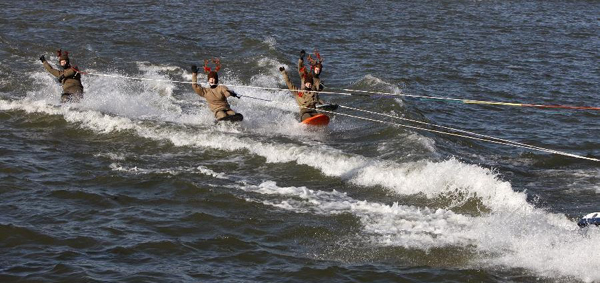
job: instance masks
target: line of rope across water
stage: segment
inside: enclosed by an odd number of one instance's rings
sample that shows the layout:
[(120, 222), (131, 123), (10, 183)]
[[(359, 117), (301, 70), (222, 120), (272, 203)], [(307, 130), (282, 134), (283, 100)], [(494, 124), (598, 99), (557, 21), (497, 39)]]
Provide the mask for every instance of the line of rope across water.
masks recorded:
[[(546, 150), (545, 148), (504, 139), (482, 134), (450, 127), (430, 123), (407, 118), (395, 116), (363, 109), (341, 105), (338, 105), (340, 108), (352, 110), (391, 118), (429, 126), (436, 127), (444, 129), (467, 134), (488, 139), (500, 141), (506, 144), (512, 144), (533, 149), (542, 150)], [(265, 101), (272, 102), (276, 101), (260, 98), (244, 95), (244, 97)], [(316, 110), (323, 112), (328, 112), (317, 108)], [(330, 112), (336, 114), (339, 112)]]
[[(550, 149), (526, 144), (510, 141), (505, 140), (498, 138), (493, 137), (489, 138), (482, 138), (474, 136), (465, 135), (430, 129), (407, 125), (364, 117), (343, 113), (321, 110), (317, 109), (318, 111), (323, 112), (365, 120), (375, 122), (382, 123), (418, 130), (431, 132), (441, 134), (464, 138), (499, 144), (504, 145), (518, 147), (533, 150), (549, 153), (571, 157), (581, 159), (598, 162), (600, 162), (600, 159), (583, 156), (560, 151)], [(485, 137), (486, 135), (477, 134), (475, 135)], [(433, 125), (440, 128), (444, 126)]]
[(540, 147), (509, 140), (486, 135), (464, 130), (459, 129), (430, 123), (411, 119), (407, 118), (399, 117), (391, 115), (357, 108), (346, 106), (339, 105), (340, 108), (343, 108), (356, 111), (387, 117), (394, 119), (396, 119), (424, 125), (436, 127), (444, 129), (458, 132), (480, 137), (501, 141), (506, 143), (511, 144), (528, 147), (528, 148), (535, 149), (544, 150), (545, 148)]
[[(352, 96), (358, 93), (372, 95), (380, 95), (384, 97), (407, 97), (431, 100), (446, 101), (458, 102), (466, 104), (494, 105), (499, 106), (530, 107), (542, 109), (560, 109), (583, 110), (600, 110), (600, 107), (581, 106), (561, 105), (556, 105), (534, 104), (493, 101), (475, 100), (458, 98), (417, 95), (401, 93), (381, 92), (351, 89), (341, 88), (343, 92), (329, 91), (319, 91), (320, 94), (335, 94), (339, 95)], [(134, 77), (118, 75), (114, 75), (91, 73), (85, 73), (88, 75), (130, 79), (144, 81), (155, 81), (188, 84), (193, 84), (189, 81), (180, 81), (160, 79), (155, 79)], [(266, 87), (241, 85), (221, 84), (228, 87), (256, 89), (280, 91), (286, 91), (289, 89), (281, 88)], [(206, 83), (199, 83), (198, 84), (203, 85)]]
[[(410, 119), (388, 115), (367, 110), (339, 105), (339, 107), (351, 110), (359, 111), (372, 114), (386, 116), (392, 118), (399, 119), (407, 121), (445, 129), (468, 134), (466, 135), (431, 129), (414, 126), (406, 125), (398, 123), (354, 115), (343, 113), (324, 110), (316, 108), (302, 107), (302, 108), (315, 110), (321, 112), (364, 120), (374, 122), (392, 125), (407, 128), (424, 131), (464, 138), (487, 142), (516, 147), (560, 155), (597, 162), (600, 162), (600, 159), (593, 158), (569, 153), (523, 143), (517, 142), (495, 137), (449, 127), (434, 124)], [(276, 101), (245, 95), (241, 96), (243, 97), (276, 103)]]
[[(506, 102), (492, 101), (476, 100), (457, 98), (447, 97), (443, 97), (420, 95), (415, 95), (402, 93), (398, 93), (380, 92), (360, 90), (350, 89), (341, 88), (340, 90), (347, 92), (351, 92), (350, 95), (353, 93), (362, 93), (372, 95), (391, 96), (404, 97), (408, 97), (424, 99), (431, 100), (443, 100), (456, 102), (460, 102), (466, 104), (485, 104), (490, 105), (509, 106), (524, 107), (547, 108), (562, 109), (585, 110), (600, 110), (600, 107), (581, 106), (561, 105), (528, 104), (524, 103)], [(340, 93), (334, 92), (328, 92), (335, 95)], [(325, 93), (324, 91), (319, 93)]]

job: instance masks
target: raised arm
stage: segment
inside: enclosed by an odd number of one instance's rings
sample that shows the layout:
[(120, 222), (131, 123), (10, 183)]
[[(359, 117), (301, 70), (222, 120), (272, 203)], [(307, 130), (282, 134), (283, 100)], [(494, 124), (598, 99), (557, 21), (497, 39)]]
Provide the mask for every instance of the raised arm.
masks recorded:
[[(283, 76), (285, 82), (289, 90), (293, 92), (297, 91), (298, 89), (297, 87), (293, 85), (289, 78), (288, 74), (284, 67), (280, 67), (279, 69)], [(294, 93), (293, 93), (294, 95), (296, 94)]]
[(47, 71), (53, 75), (53, 76), (58, 77), (61, 75), (61, 72), (55, 69), (45, 60), (44, 59), (43, 64), (44, 66)]
[(192, 75), (192, 87), (197, 94), (202, 97), (204, 97), (205, 93), (204, 89), (197, 83), (197, 75), (198, 69), (196, 65), (192, 65), (191, 67)]
[(300, 59), (299, 57), (297, 68), (299, 76), (301, 80), (301, 85), (305, 84), (304, 83), (304, 78), (305, 74), (307, 71), (304, 66), (304, 61), (305, 51), (303, 50), (301, 50), (300, 55)]

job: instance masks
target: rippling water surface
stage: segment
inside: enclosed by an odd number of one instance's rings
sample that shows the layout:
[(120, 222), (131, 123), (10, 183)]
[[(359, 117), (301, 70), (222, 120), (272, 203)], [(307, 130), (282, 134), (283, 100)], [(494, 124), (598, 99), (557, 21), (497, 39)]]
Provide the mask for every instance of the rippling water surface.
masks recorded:
[[(600, 237), (599, 228), (578, 229), (576, 222), (581, 215), (600, 210), (600, 170), (599, 163), (336, 115), (327, 129), (311, 130), (297, 124), (297, 106), (284, 85), (277, 67), (286, 66), (297, 83), (294, 67), (300, 49), (318, 49), (325, 60), (322, 78), (329, 91), (345, 89), (504, 102), (587, 106), (599, 106), (600, 4), (596, 1), (348, 1), (307, 1), (289, 4), (283, 1), (52, 1), (42, 2), (16, 1), (0, 5), (0, 282), (572, 282), (600, 282), (600, 257), (596, 247)], [(390, 117), (403, 117), (595, 158), (600, 157), (600, 112), (467, 104), (393, 96), (323, 94), (322, 99), (377, 114), (340, 109), (340, 113), (415, 126)], [(185, 83), (191, 79), (190, 64), (214, 57), (222, 59), (221, 81), (246, 97), (229, 101), (246, 119), (239, 125), (215, 124), (205, 102)], [(73, 63), (90, 74), (82, 76), (86, 99), (80, 104), (58, 105), (61, 88), (36, 59), (43, 54), (55, 65), (57, 48), (69, 49)]]

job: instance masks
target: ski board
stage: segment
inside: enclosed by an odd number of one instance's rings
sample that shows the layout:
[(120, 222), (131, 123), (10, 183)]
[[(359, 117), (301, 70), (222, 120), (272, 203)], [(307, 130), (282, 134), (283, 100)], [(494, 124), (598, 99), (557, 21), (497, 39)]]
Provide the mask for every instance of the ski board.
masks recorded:
[(330, 118), (326, 115), (322, 114), (318, 114), (316, 115), (311, 117), (301, 122), (302, 123), (307, 125), (320, 126), (326, 126), (329, 124)]

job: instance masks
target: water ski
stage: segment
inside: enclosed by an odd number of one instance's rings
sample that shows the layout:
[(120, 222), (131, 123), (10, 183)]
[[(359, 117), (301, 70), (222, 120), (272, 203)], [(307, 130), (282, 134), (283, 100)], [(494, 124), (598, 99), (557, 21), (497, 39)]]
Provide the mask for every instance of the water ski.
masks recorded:
[(600, 212), (593, 212), (595, 213), (591, 213), (585, 216), (578, 222), (578, 226), (582, 228), (587, 227), (585, 226), (593, 225), (600, 226)]
[(239, 113), (235, 113), (237, 114), (227, 116), (219, 119), (217, 119), (217, 122), (225, 121), (234, 122), (238, 122), (243, 120), (243, 115)]
[(326, 126), (329, 124), (330, 118), (326, 115), (322, 114), (318, 114), (314, 116), (313, 116), (302, 121), (301, 123), (308, 125), (319, 126)]

